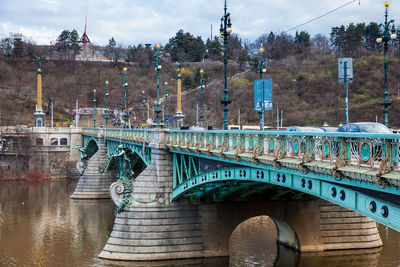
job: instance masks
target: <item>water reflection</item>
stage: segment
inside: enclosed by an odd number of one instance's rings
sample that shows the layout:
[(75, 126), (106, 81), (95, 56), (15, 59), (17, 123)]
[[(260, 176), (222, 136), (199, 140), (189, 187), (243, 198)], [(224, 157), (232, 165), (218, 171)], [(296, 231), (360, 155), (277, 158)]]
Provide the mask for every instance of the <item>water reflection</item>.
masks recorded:
[(0, 266), (153, 266), (248, 266), (322, 266), (326, 267), (335, 266), (400, 266), (400, 233), (383, 226), (379, 226), (379, 231), (384, 245), (382, 249), (299, 254), (287, 248), (275, 245), (276, 231), (274, 223), (267, 217), (257, 217), (249, 220), (234, 231), (230, 240), (231, 248), (231, 258), (217, 258), (145, 262), (121, 262), (101, 260), (96, 257), (103, 248), (112, 229), (114, 218), (114, 206), (110, 200), (91, 201), (73, 200), (68, 199), (75, 189), (76, 181), (58, 181), (31, 184), (22, 182), (0, 182)]
[(113, 223), (113, 204), (109, 201), (82, 201), (78, 202), (70, 200), (69, 198), (76, 186), (76, 182), (62, 181), (55, 182), (35, 183), (31, 184), (20, 182), (4, 182), (0, 184), (0, 265), (9, 266), (76, 266), (89, 265), (97, 255), (104, 245)]

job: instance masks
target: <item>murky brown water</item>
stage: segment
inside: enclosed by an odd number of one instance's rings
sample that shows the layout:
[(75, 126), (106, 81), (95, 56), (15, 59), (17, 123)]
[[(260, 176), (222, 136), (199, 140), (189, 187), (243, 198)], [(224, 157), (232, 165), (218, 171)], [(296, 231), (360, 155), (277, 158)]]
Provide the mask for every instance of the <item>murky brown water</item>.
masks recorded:
[(324, 253), (298, 254), (282, 247), (277, 247), (273, 239), (273, 230), (269, 224), (268, 219), (257, 218), (251, 223), (242, 227), (237, 234), (236, 248), (232, 248), (232, 258), (202, 259), (146, 263), (113, 262), (100, 260), (96, 257), (101, 251), (112, 229), (114, 208), (111, 200), (92, 201), (70, 200), (69, 198), (76, 186), (76, 181), (57, 181), (38, 183), (10, 182), (0, 182), (0, 266), (229, 266), (325, 266), (400, 266), (400, 234), (385, 227), (380, 227), (380, 232), (384, 245), (383, 249)]

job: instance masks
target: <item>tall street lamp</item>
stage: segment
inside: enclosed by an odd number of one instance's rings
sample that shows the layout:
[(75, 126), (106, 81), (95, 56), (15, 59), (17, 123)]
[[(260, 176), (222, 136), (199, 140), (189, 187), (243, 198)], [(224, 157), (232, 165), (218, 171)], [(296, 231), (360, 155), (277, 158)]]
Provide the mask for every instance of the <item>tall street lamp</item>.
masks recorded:
[[(385, 4), (385, 21), (382, 25), (381, 23), (380, 26), (382, 32), (380, 37), (376, 40), (379, 44), (383, 42), (384, 44), (384, 101), (381, 103), (384, 107), (383, 111), (384, 115), (384, 125), (388, 127), (388, 109), (392, 102), (389, 98), (389, 96), (387, 88), (387, 79), (388, 81), (387, 75), (388, 61), (387, 63), (388, 43), (390, 40), (394, 40), (398, 37), (397, 36), (395, 32), (394, 20), (392, 20), (388, 21), (388, 9), (389, 5), (390, 5), (388, 1), (385, 1), (384, 6)], [(391, 31), (390, 29), (390, 25), (392, 25)]]
[(167, 124), (165, 120), (165, 115), (168, 116), (167, 113), (167, 107), (168, 101), (167, 103), (168, 95), (168, 82), (163, 83), (165, 84), (165, 95), (164, 110), (165, 114), (164, 115), (164, 122), (166, 127), (167, 125)]
[(145, 113), (145, 105), (146, 103), (144, 91), (142, 91), (142, 115), (143, 113), (142, 117), (143, 115), (142, 120), (142, 128), (144, 128), (146, 122)]
[(108, 95), (109, 97), (108, 88), (108, 84), (109, 84), (108, 80), (105, 82), (106, 86), (106, 91), (105, 95), (106, 101), (106, 109), (105, 113), (106, 129), (108, 128), (109, 111), (108, 108)]
[(201, 88), (200, 93), (200, 127), (203, 127), (203, 84), (204, 80), (203, 79), (203, 74), (204, 72), (202, 68), (200, 71), (201, 76), (200, 83)]
[(161, 67), (160, 62), (160, 58), (159, 53), (161, 46), (160, 44), (157, 44), (156, 47), (155, 46), (157, 52), (156, 57), (156, 63), (155, 67), (157, 80), (157, 86), (156, 84), (157, 89), (156, 108), (155, 113), (156, 111), (156, 120), (157, 126), (158, 128), (160, 123), (159, 118), (159, 114), (161, 111), (159, 107), (159, 86), (160, 88), (159, 79), (159, 75)]
[(127, 86), (128, 86), (126, 74), (127, 74), (127, 68), (125, 67), (123, 68), (124, 76), (124, 81), (123, 85), (124, 89), (124, 115), (123, 113), (124, 121), (124, 128), (127, 128), (127, 120), (128, 116), (127, 109)]
[(96, 128), (96, 90), (93, 90), (93, 114), (94, 128)]
[(228, 105), (233, 101), (229, 98), (228, 94), (227, 83), (227, 39), (230, 34), (231, 34), (232, 30), (231, 26), (232, 26), (231, 22), (230, 13), (227, 13), (227, 1), (225, 0), (224, 3), (224, 15), (221, 19), (220, 32), (220, 37), (223, 38), (224, 42), (224, 92), (223, 97), (220, 101), (224, 106), (223, 111), (224, 109), (224, 121), (223, 128), (224, 130), (228, 130)]
[[(264, 50), (263, 43), (261, 42), (259, 50), (260, 54), (260, 57), (258, 65), (259, 78), (262, 79), (263, 77), (263, 73), (267, 72), (266, 71), (264, 58), (263, 60), (263, 54)], [(260, 104), (261, 109), (259, 113), (260, 113), (261, 117), (260, 122), (260, 130), (262, 131), (264, 128), (264, 85), (263, 83), (262, 97), (261, 106)]]

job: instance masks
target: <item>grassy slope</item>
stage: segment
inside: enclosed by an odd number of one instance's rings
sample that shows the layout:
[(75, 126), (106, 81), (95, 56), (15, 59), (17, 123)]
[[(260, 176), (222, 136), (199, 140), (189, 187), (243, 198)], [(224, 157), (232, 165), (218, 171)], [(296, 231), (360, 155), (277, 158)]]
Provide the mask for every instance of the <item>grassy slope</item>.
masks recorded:
[[(272, 125), (276, 114), (276, 101), (284, 112), (284, 125), (320, 125), (324, 122), (334, 125), (345, 121), (344, 104), (344, 85), (337, 82), (337, 56), (321, 56), (313, 60), (291, 57), (271, 62), (264, 77), (273, 77), (274, 112), (266, 112), (266, 124)], [(97, 90), (98, 103), (102, 108), (105, 104), (104, 96), (105, 80), (110, 80), (110, 108), (119, 108), (123, 107), (122, 65), (115, 67), (107, 63), (73, 62), (60, 62), (50, 61), (43, 64), (44, 107), (47, 112), (47, 97), (56, 97), (55, 110), (56, 123), (62, 124), (72, 120), (71, 109), (75, 107), (76, 96), (80, 94), (79, 100), (80, 106), (92, 107), (93, 89)], [(0, 60), (1, 125), (30, 124), (35, 105), (36, 91), (36, 69), (33, 62)], [(373, 54), (354, 59), (354, 82), (349, 87), (350, 121), (375, 121), (375, 115), (381, 123), (383, 118), (381, 102), (383, 95), (383, 59), (381, 55)], [(192, 80), (197, 69), (203, 68), (210, 77), (206, 84), (215, 83), (211, 86), (207, 86), (204, 91), (205, 117), (205, 125), (221, 126), (223, 118), (222, 106), (219, 102), (223, 88), (223, 65), (218, 62), (206, 62), (199, 63), (186, 63), (183, 79), (188, 75)], [(259, 115), (253, 111), (253, 80), (259, 76), (253, 72), (248, 72), (244, 77), (230, 80), (228, 89), (233, 101), (229, 108), (230, 124), (237, 124), (238, 110), (240, 108), (242, 124), (258, 125)], [(143, 89), (153, 103), (156, 97), (155, 72), (153, 66), (143, 67), (133, 65), (128, 67), (128, 105), (141, 117), (141, 92)], [(400, 76), (398, 59), (390, 57), (389, 78), (389, 91), (392, 95), (393, 104), (390, 108), (389, 118), (392, 127), (400, 127), (398, 89), (398, 83)], [(165, 92), (164, 82), (169, 81), (168, 114), (174, 114), (176, 105), (176, 79), (175, 64), (164, 63), (161, 73), (161, 95)], [(196, 105), (200, 100), (198, 89), (183, 97), (183, 111), (189, 124), (195, 124)], [(236, 64), (229, 64), (228, 77), (241, 72)]]

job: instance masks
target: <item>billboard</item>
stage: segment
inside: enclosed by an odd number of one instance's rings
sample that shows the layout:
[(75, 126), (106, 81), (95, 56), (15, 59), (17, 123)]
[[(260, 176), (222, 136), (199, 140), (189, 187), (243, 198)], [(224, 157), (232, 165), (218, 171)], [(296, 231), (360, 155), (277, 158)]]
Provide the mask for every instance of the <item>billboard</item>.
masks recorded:
[(263, 101), (264, 103), (264, 111), (267, 110), (272, 110), (273, 107), (272, 102), (272, 79), (260, 79), (254, 81), (254, 107), (255, 111), (260, 112), (261, 112), (262, 108), (261, 108)]

